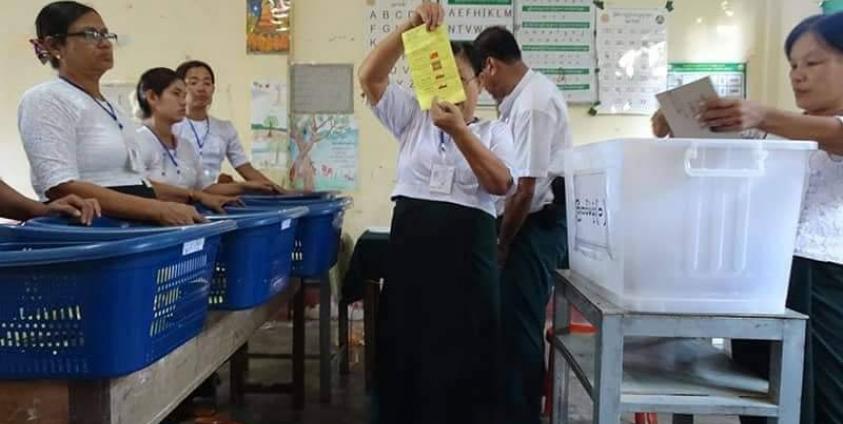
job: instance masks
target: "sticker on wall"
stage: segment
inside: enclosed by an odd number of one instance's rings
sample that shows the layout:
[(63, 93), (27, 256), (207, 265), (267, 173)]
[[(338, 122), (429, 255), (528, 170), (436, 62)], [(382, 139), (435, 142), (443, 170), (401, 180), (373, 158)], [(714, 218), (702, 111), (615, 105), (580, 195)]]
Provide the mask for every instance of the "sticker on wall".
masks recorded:
[(246, 16), (247, 50), (248, 54), (280, 54), (289, 52), (290, 44), (291, 20), (291, 0), (246, 0), (247, 11)]
[(354, 190), (357, 185), (358, 163), (358, 127), (352, 115), (334, 114), (298, 114), (291, 117), (290, 149), (293, 160), (290, 170), (290, 178), (293, 188), (304, 190), (336, 190), (343, 191)]

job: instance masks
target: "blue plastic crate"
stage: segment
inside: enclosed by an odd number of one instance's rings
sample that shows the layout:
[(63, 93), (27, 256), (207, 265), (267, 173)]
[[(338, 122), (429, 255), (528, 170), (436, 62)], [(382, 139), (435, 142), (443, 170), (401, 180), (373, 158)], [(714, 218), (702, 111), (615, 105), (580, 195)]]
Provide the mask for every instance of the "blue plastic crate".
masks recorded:
[(249, 308), (262, 304), (281, 291), (288, 285), (292, 266), (291, 255), (299, 218), (307, 213), (308, 209), (304, 207), (282, 209), (253, 211), (232, 208), (227, 208), (228, 215), (208, 215), (208, 219), (213, 221), (229, 219), (237, 223), (238, 229), (225, 235), (217, 259), (211, 287), (210, 304), (212, 309), (236, 310)]
[[(109, 378), (127, 374), (149, 365), (197, 335), (201, 330), (207, 315), (209, 287), (215, 258), (222, 234), (235, 228), (234, 222), (226, 221), (148, 236), (95, 243), (43, 240), (25, 241), (31, 227), (0, 227), (0, 379), (54, 379)], [(54, 232), (54, 236), (61, 237), (61, 232)]]
[(334, 198), (336, 199), (277, 200), (271, 205), (246, 205), (252, 208), (263, 208), (299, 206), (307, 206), (309, 210), (307, 215), (300, 220), (293, 250), (293, 268), (292, 275), (296, 277), (318, 277), (327, 272), (337, 261), (340, 240), (345, 209), (349, 207), (352, 202), (347, 198)]

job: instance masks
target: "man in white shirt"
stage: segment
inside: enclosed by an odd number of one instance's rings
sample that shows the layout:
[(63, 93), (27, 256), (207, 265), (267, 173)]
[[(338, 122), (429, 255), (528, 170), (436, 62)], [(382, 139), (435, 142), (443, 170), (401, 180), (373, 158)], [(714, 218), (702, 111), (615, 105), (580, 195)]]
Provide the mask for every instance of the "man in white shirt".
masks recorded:
[(555, 84), (542, 75), (533, 71), (522, 61), (520, 49), (512, 33), (501, 27), (492, 27), (482, 32), (474, 42), (476, 67), (481, 70), (479, 77), (484, 87), (498, 102), (501, 118), (512, 130), (515, 153), (515, 173), (518, 180), (516, 188), (498, 207), (500, 222), (498, 246), (499, 260), (502, 266), (501, 283), (503, 338), (505, 353), (505, 424), (540, 424), (540, 406), (544, 376), (544, 349), (543, 332), (546, 318), (545, 308), (550, 296), (552, 284), (551, 273), (554, 269), (567, 266), (567, 240), (563, 175), (563, 153), (572, 145), (565, 100)]

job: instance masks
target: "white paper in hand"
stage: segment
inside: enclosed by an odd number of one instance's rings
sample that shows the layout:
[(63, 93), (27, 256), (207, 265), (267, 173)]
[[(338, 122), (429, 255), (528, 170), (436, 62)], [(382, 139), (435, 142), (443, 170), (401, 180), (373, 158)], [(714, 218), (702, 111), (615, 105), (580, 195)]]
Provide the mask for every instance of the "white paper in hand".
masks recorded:
[(696, 117), (700, 112), (700, 103), (708, 99), (719, 97), (710, 78), (704, 78), (656, 95), (658, 101), (674, 138), (717, 138), (738, 139), (742, 136), (737, 132), (715, 132), (699, 123)]

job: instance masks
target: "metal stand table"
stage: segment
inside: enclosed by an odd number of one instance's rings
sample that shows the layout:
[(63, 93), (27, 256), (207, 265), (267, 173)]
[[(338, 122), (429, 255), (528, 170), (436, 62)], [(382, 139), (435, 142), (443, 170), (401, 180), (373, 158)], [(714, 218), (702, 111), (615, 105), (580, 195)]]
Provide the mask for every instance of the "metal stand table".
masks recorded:
[[(806, 316), (790, 311), (782, 315), (694, 315), (643, 313), (624, 310), (601, 295), (594, 285), (578, 274), (566, 270), (557, 272), (554, 300), (554, 336), (550, 339), (554, 357), (553, 424), (568, 423), (569, 371), (574, 373), (594, 402), (594, 423), (599, 424), (618, 424), (623, 413), (650, 412), (673, 414), (675, 424), (693, 423), (693, 415), (750, 415), (768, 417), (768, 423), (795, 424), (799, 422)], [(726, 354), (714, 348), (706, 338), (770, 340), (772, 345), (770, 383), (734, 366)], [(569, 305), (575, 306), (598, 330), (594, 335), (569, 334)]]

